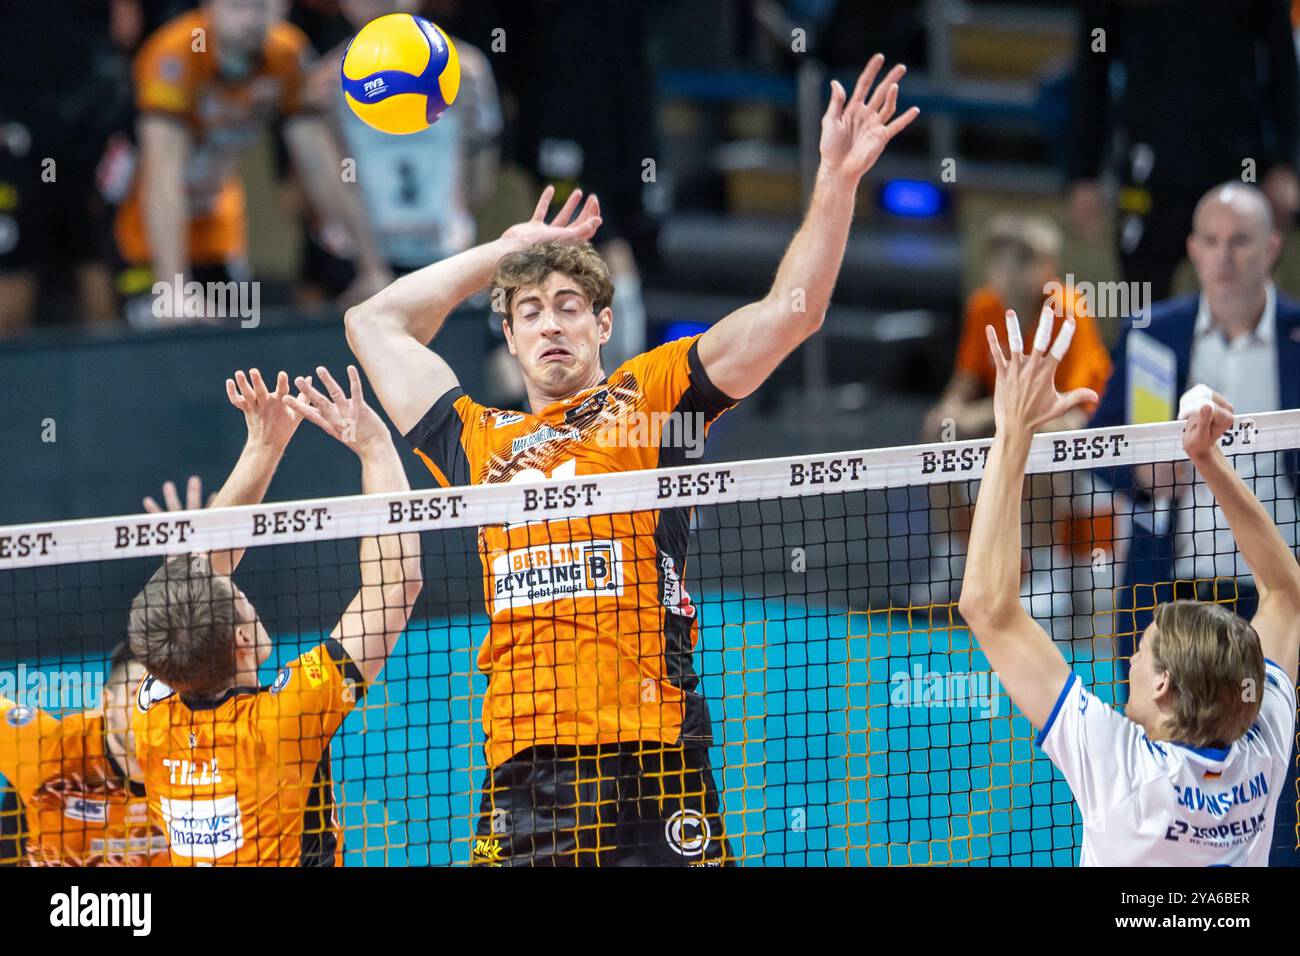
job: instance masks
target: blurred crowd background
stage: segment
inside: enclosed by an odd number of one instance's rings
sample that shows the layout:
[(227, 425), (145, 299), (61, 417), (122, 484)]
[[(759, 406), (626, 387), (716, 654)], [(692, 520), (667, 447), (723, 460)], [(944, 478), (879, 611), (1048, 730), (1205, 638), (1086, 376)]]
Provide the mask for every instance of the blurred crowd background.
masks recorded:
[[(8, 401), (85, 438), (13, 487), (4, 518), (71, 516), (131, 507), (119, 488), (144, 472), (104, 465), (109, 432), (163, 426), (134, 385), (150, 381), (196, 438), (157, 437), (149, 447), (208, 461), (221, 445), (220, 383), (232, 368), (292, 355), (312, 364), (343, 352), (340, 311), (396, 275), (457, 251), (526, 217), (544, 183), (599, 193), (605, 222), (597, 240), (615, 278), (615, 331), (606, 367), (639, 350), (700, 329), (765, 291), (809, 192), (829, 78), (851, 81), (874, 50), (910, 66), (900, 102), (923, 113), (865, 180), (841, 278), (823, 331), (718, 432), (714, 456), (730, 458), (975, 437), (991, 430), (988, 368), (972, 335), (1009, 306), (1035, 317), (1051, 282), (1065, 283), (1060, 309), (1082, 317), (1068, 378), (1111, 394), (1093, 414), (1119, 419), (1128, 328), (1154, 304), (1183, 295), (1187, 373), (1196, 316), (1207, 311), (1226, 352), (1259, 344), (1282, 371), (1247, 401), (1286, 404), (1290, 290), (1300, 286), (1300, 253), (1295, 249), (1298, 3), (1287, 0), (637, 0), (45, 0), (0, 0), (0, 386)], [(464, 74), (458, 103), (427, 133), (394, 138), (367, 129), (342, 104), (337, 71), (344, 44), (366, 20), (399, 9), (425, 14), (456, 39)], [(502, 405), (519, 399), (497, 325), (482, 304), (457, 315), (440, 340), (472, 394)], [(153, 285), (177, 275), (207, 283), (238, 282), (255, 302), (165, 302)], [(1224, 181), (1243, 183), (1242, 194), (1208, 204), (1223, 213), (1191, 247), (1196, 204)], [(1119, 283), (1131, 297), (1075, 295), (1074, 285)], [(296, 497), (335, 490), (314, 475), (292, 490)], [(35, 425), (24, 419), (5, 440), (34, 441)], [(204, 402), (177, 382), (203, 378)]]

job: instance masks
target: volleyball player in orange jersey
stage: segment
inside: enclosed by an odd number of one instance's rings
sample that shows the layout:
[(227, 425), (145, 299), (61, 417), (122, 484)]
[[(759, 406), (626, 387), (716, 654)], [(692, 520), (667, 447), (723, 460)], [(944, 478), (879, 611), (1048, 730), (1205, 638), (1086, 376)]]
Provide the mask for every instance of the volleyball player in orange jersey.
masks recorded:
[[(132, 648), (151, 672), (139, 689), (135, 719), (136, 751), (148, 792), (150, 815), (167, 834), (173, 865), (332, 866), (342, 861), (342, 844), (334, 803), (329, 742), (379, 672), (407, 623), (422, 584), (418, 534), (362, 539), (360, 546), (361, 587), (325, 641), (288, 663), (269, 686), (259, 684), (258, 669), (270, 655), (271, 639), (252, 604), (231, 578), (242, 552), (183, 555), (169, 559), (133, 602), (129, 630)], [(363, 492), (405, 491), (410, 487), (386, 426), (365, 403), (356, 369), (349, 367), (351, 394), (346, 394), (323, 367), (317, 370), (326, 395), (307, 378), (297, 378), (298, 396), (289, 397), (287, 377), (282, 372), (275, 393), (269, 393), (259, 379), (241, 396), (246, 414), (265, 414), (282, 440), (269, 456), (256, 456), (267, 480), (300, 418), (304, 416), (352, 449), (361, 461)]]
[[(891, 139), (915, 119), (915, 108), (895, 117), (901, 65), (874, 86), (885, 59), (875, 56), (850, 94), (834, 82), (821, 129), (821, 162), (807, 215), (782, 260), (772, 288), (763, 298), (725, 317), (702, 335), (669, 343), (605, 372), (600, 355), (614, 324), (610, 271), (588, 243), (601, 223), (598, 199), (573, 192), (552, 223), (545, 221), (553, 190), (545, 189), (532, 218), (489, 242), (405, 276), (346, 315), (347, 336), (389, 416), (443, 484), (501, 482), (683, 465), (713, 419), (757, 388), (822, 323), (846, 247), (857, 186)], [(690, 498), (662, 510), (481, 528), (480, 547), (491, 627), (478, 659), (490, 682), (482, 708), (488, 766), (473, 860), (484, 864), (715, 865), (731, 861), (708, 755), (712, 729), (691, 656), (699, 631), (685, 580)], [(520, 364), (530, 404), (527, 412), (487, 408), (465, 396), (451, 367), (427, 346), (453, 308), (490, 283), (510, 351)]]
[[(352, 302), (382, 286), (392, 275), (379, 252), (357, 192), (344, 186), (341, 174), (341, 152), (326, 119), (302, 102), (309, 45), (305, 35), (283, 19), (288, 5), (281, 0), (206, 0), (196, 9), (166, 23), (146, 40), (134, 64), (139, 166), (131, 191), (118, 213), (114, 234), (126, 267), (118, 283), (132, 321), (149, 322), (145, 312), (178, 319), (183, 289), (175, 279), (222, 282), (247, 278), (247, 228), (244, 190), (239, 174), (240, 158), (277, 121), (284, 121), (284, 138), (314, 208), (345, 224), (357, 244), (358, 278), (346, 296)], [(158, 281), (174, 289), (174, 297), (148, 298)]]
[[(25, 858), (32, 865), (106, 865), (169, 866), (169, 853), (163, 830), (149, 820), (143, 773), (136, 759), (131, 729), (136, 693), (147, 673), (125, 643), (113, 651), (101, 708), (58, 718), (24, 702), (0, 697), (0, 770), (21, 800), (22, 808), (6, 806), (5, 813), (22, 813), (26, 831)], [(240, 371), (227, 385), (229, 400), (246, 415), (247, 442), (225, 486), (209, 501), (210, 508), (260, 503), (285, 445), (298, 425), (297, 415), (284, 409), (281, 397), (288, 393), (288, 379), (282, 372), (277, 392), (269, 392), (256, 369), (247, 375)], [(204, 507), (200, 480), (191, 477), (183, 504), (172, 482), (163, 485), (163, 502), (169, 511)], [(153, 498), (145, 498), (144, 510), (155, 513), (164, 510)]]
[(0, 864), (42, 866), (168, 866), (167, 845), (161, 831), (149, 824), (142, 778), (134, 758), (129, 732), (134, 690), (146, 674), (124, 643), (113, 650), (99, 707), (58, 717), (22, 700), (0, 696), (0, 771), (12, 789), (3, 807), (5, 833), (23, 837), (23, 843), (8, 839)]

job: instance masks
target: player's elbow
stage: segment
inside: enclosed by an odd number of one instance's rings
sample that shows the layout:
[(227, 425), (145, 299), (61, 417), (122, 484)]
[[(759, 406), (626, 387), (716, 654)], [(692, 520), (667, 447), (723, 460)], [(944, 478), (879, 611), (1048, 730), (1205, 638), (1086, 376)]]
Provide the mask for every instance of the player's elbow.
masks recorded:
[(344, 315), (345, 336), (350, 348), (357, 357), (362, 359), (365, 343), (374, 340), (377, 336), (382, 335), (388, 322), (377, 301), (381, 293), (347, 309)]
[(1256, 583), (1261, 607), (1266, 600), (1270, 605), (1280, 608), (1286, 615), (1300, 617), (1300, 566), (1292, 562), (1292, 567), (1284, 569), (1276, 581), (1271, 581), (1266, 585), (1260, 580), (1260, 576), (1256, 574)]
[(1018, 600), (1012, 600), (1003, 595), (996, 594), (983, 587), (965, 585), (962, 590), (958, 603), (958, 612), (972, 630), (977, 630), (983, 633), (996, 632), (1007, 624), (1017, 612), (1023, 613), (1023, 609)]
[(355, 351), (355, 342), (363, 337), (366, 332), (374, 324), (375, 312), (369, 307), (369, 300), (349, 307), (344, 314), (345, 335), (350, 345), (353, 345)]

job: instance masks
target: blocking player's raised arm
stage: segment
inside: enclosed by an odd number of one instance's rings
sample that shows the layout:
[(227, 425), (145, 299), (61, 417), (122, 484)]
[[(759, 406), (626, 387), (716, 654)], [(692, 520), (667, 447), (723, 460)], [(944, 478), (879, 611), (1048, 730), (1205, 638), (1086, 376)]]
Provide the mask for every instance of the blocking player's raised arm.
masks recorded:
[[(284, 399), (289, 393), (288, 375), (283, 371), (278, 373), (274, 391), (268, 388), (259, 371), (255, 368), (246, 373), (241, 370), (226, 382), (227, 397), (232, 405), (244, 414), (247, 430), (246, 442), (236, 463), (226, 481), (209, 503), (209, 508), (257, 504), (262, 501), (285, 450), (302, 419), (296, 410), (285, 404)], [(215, 551), (209, 557), (213, 572), (224, 575), (230, 575), (242, 560), (243, 548), (226, 551)], [(197, 478), (191, 478), (187, 505), (192, 508), (202, 507), (201, 486), (196, 490)], [(169, 510), (179, 510), (180, 504), (169, 482), (164, 488), (164, 496)], [(162, 510), (150, 497), (144, 500), (145, 511), (156, 512)]]
[(842, 262), (852, 220), (855, 194), (860, 180), (875, 163), (888, 143), (920, 114), (915, 107), (896, 117), (898, 86), (906, 68), (897, 64), (873, 91), (872, 87), (885, 61), (879, 53), (865, 67), (850, 96), (837, 81), (831, 84), (831, 99), (821, 123), (820, 162), (813, 194), (804, 220), (780, 263), (775, 281), (765, 297), (726, 316), (703, 335), (698, 354), (711, 381), (726, 394), (738, 400), (752, 393), (793, 350), (821, 327)]
[[(406, 625), (422, 586), (420, 539), (418, 533), (363, 538), (360, 547), (361, 586), (330, 636), (339, 641), (368, 683), (377, 677)], [(324, 367), (317, 369), (325, 394), (304, 377), (296, 380), (300, 395), (284, 399), (306, 418), (353, 450), (361, 461), (363, 493), (409, 491), (409, 483), (387, 427), (364, 401), (359, 374), (354, 366), (349, 366), (350, 394), (346, 394)]]
[(959, 603), (960, 611), (1013, 702), (1038, 729), (1046, 726), (1070, 674), (1066, 661), (1043, 628), (1028, 615), (1020, 601), (1021, 551), (1021, 504), (1026, 465), (1033, 434), (1045, 424), (1085, 401), (1096, 401), (1096, 392), (1083, 388), (1061, 396), (1054, 386), (1054, 374), (1074, 332), (1074, 320), (1067, 320), (1052, 350), (1048, 351), (1054, 317), (1045, 308), (1030, 356), (1024, 356), (1018, 321), (1012, 312), (1006, 317), (1011, 355), (1006, 357), (990, 327), (985, 331), (997, 373), (994, 401), (996, 434), (979, 488), (970, 536), (970, 553), (980, 558), (968, 562)]
[(384, 409), (400, 433), (407, 434), (442, 396), (460, 384), (447, 362), (427, 347), (452, 311), (473, 294), (487, 287), (500, 258), (543, 241), (581, 242), (591, 238), (600, 223), (599, 207), (593, 195), (571, 223), (582, 192), (576, 189), (550, 224), (545, 218), (554, 189), (546, 187), (530, 220), (511, 227), (499, 239), (472, 248), (398, 279), (381, 292), (345, 313), (345, 326), (349, 345), (364, 369)]
[(1259, 637), (1265, 656), (1283, 668), (1293, 685), (1296, 681), (1300, 648), (1300, 566), (1269, 513), (1225, 457), (1218, 441), (1233, 422), (1232, 406), (1218, 393), (1208, 393), (1206, 401), (1187, 414), (1183, 442), (1186, 452), (1226, 517), (1242, 557), (1251, 570), (1260, 599), (1257, 611), (1251, 622)]

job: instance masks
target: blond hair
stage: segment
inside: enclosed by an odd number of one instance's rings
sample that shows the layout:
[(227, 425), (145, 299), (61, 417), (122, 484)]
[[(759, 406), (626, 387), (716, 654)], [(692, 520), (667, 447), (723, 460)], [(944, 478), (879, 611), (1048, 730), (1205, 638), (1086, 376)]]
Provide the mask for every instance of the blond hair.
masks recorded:
[(1195, 747), (1227, 747), (1243, 735), (1257, 718), (1260, 707), (1259, 698), (1265, 676), (1263, 650), (1258, 636), (1251, 624), (1222, 605), (1188, 600), (1179, 600), (1159, 605), (1154, 612), (1154, 630), (1149, 640), (1155, 669), (1169, 673), (1174, 689), (1173, 712), (1167, 726), (1173, 740)]
[(1054, 221), (1044, 216), (1003, 213), (995, 216), (990, 222), (984, 246), (985, 254), (990, 256), (1007, 249), (1013, 250), (1024, 260), (1045, 260), (1059, 261), (1063, 245), (1063, 233)]

